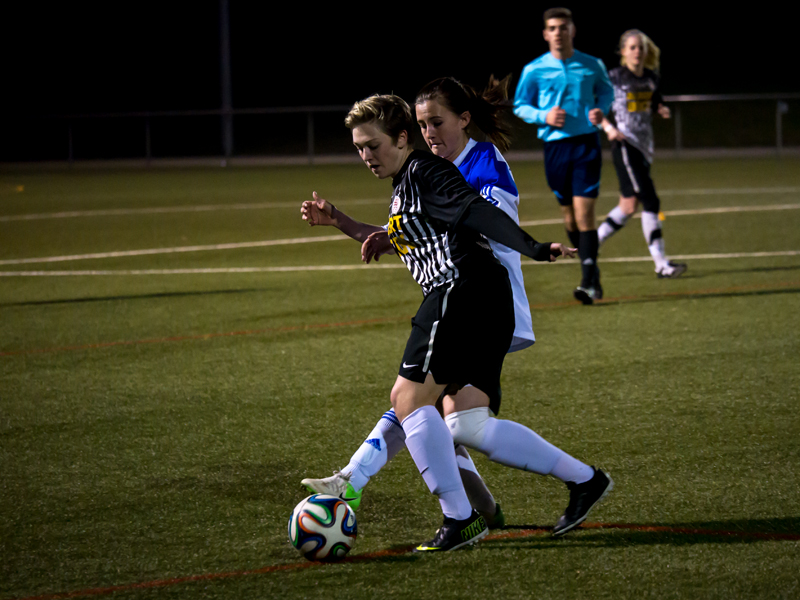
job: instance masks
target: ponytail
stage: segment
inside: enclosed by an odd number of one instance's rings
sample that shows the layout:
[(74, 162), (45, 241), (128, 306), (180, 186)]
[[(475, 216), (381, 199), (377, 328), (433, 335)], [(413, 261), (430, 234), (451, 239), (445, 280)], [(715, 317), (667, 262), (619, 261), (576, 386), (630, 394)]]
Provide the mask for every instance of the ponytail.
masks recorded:
[(469, 111), (472, 123), (503, 152), (509, 148), (511, 140), (511, 130), (502, 117), (502, 104), (507, 100), (510, 75), (499, 81), (492, 75), (486, 88), (479, 96), (471, 86), (462, 83), (451, 77), (439, 78), (425, 85), (416, 96), (415, 105), (430, 100), (437, 100), (449, 110), (458, 115)]

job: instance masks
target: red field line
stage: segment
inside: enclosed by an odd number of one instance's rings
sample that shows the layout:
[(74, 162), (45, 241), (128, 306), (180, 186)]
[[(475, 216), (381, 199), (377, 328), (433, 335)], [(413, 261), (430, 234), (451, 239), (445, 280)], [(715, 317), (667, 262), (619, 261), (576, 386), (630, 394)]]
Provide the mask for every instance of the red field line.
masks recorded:
[[(325, 563), (306, 561), (281, 565), (263, 567), (258, 569), (204, 574), (126, 584), (19, 598), (14, 600), (62, 600), (73, 598), (109, 595), (116, 592), (167, 587), (191, 582), (216, 580), (287, 571), (296, 571), (316, 567), (324, 567)], [(713, 530), (653, 525), (645, 525), (618, 523), (583, 523), (581, 529), (619, 529), (642, 532), (671, 533), (675, 534), (747, 538), (775, 541), (800, 541), (800, 533), (775, 533)], [(342, 563), (365, 562), (387, 557), (403, 555), (413, 551), (413, 545), (347, 557)], [(486, 536), (485, 541), (533, 537), (531, 536), (549, 534), (552, 529), (542, 527), (507, 531)]]
[[(22, 350), (2, 351), (0, 357), (108, 348), (112, 347), (187, 341), (209, 339), (223, 337), (248, 336), (261, 334), (356, 326), (379, 323), (400, 322), (410, 320), (410, 315), (400, 317), (389, 317), (333, 323), (325, 323), (297, 326), (289, 326), (228, 332), (224, 332), (135, 340), (93, 343), (81, 345)], [(598, 300), (599, 305), (617, 302), (629, 302), (645, 300), (656, 300), (662, 298), (687, 298), (702, 296), (800, 286), (800, 281), (783, 282), (689, 291), (664, 292), (657, 294), (646, 294), (635, 296), (623, 296)], [(579, 305), (575, 300), (561, 302), (530, 305), (533, 310), (539, 310)]]

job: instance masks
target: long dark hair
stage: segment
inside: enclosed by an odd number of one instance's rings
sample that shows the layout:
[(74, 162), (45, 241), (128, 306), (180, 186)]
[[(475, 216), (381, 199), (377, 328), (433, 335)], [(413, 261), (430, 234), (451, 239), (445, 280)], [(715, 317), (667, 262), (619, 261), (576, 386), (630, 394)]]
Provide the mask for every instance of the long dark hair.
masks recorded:
[(425, 85), (417, 94), (415, 105), (430, 100), (436, 100), (458, 116), (468, 111), (471, 115), (471, 122), (479, 129), (502, 151), (507, 151), (511, 142), (511, 130), (503, 118), (502, 105), (508, 98), (508, 91), (511, 75), (499, 80), (492, 75), (487, 86), (480, 95), (470, 86), (450, 77), (439, 78)]

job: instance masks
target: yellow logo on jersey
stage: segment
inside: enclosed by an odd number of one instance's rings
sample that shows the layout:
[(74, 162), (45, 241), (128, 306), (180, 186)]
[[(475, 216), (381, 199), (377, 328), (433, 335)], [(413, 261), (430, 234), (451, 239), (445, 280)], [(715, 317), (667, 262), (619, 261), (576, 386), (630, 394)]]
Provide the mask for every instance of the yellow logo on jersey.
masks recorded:
[(651, 104), (653, 92), (651, 91), (640, 91), (638, 92), (628, 92), (626, 95), (628, 112), (651, 112)]
[(390, 218), (388, 230), (390, 242), (397, 252), (399, 254), (404, 255), (408, 253), (410, 248), (414, 248), (417, 246), (403, 237), (402, 224), (402, 215), (395, 215)]

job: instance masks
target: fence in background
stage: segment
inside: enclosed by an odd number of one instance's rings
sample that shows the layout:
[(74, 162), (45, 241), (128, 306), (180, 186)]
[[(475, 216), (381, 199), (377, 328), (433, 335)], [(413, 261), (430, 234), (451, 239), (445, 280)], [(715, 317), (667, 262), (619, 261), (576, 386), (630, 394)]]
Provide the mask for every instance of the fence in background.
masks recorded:
[[(342, 155), (353, 156), (352, 147), (343, 126), (343, 118), (350, 106), (306, 106), (247, 109), (139, 112), (53, 116), (25, 119), (6, 126), (0, 151), (0, 160), (5, 162), (46, 160), (67, 161), (94, 159), (152, 159), (187, 157), (219, 157), (282, 156), (303, 157), (310, 165), (320, 156)], [(779, 153), (785, 146), (800, 146), (800, 93), (776, 94), (675, 95), (664, 97), (674, 113), (671, 122), (656, 117), (654, 123), (658, 148), (674, 147), (677, 154), (688, 148), (773, 147)], [(542, 148), (536, 136), (536, 128), (516, 120), (514, 150), (534, 150)], [(223, 124), (233, 120), (233, 141), (227, 140)]]

